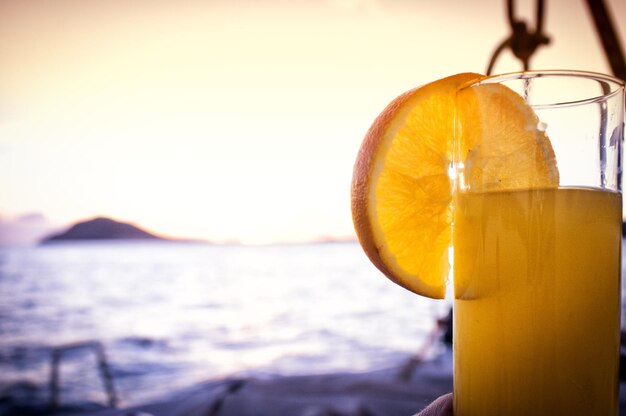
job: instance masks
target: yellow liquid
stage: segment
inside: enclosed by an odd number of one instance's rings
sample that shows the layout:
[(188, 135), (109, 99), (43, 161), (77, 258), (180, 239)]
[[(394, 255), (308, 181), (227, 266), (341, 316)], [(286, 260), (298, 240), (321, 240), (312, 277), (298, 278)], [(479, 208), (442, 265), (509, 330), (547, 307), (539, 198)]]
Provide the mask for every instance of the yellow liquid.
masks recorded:
[(620, 311), (621, 195), (588, 189), (557, 189), (457, 194), (454, 231), (454, 412), (455, 416), (617, 415)]

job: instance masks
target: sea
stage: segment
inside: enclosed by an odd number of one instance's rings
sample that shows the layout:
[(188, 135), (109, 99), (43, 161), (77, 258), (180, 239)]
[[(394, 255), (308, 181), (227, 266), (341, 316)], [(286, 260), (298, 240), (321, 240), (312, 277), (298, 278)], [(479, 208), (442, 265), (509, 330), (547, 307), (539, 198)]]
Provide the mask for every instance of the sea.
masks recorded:
[[(120, 407), (156, 401), (204, 381), (234, 377), (271, 377), (291, 375), (373, 371), (399, 365), (425, 346), (438, 318), (445, 316), (451, 303), (419, 297), (387, 280), (368, 260), (357, 243), (323, 243), (247, 246), (158, 241), (154, 242), (69, 242), (30, 247), (0, 248), (0, 403), (48, 403), (51, 397), (52, 357), (61, 350), (57, 369), (58, 401), (63, 405), (107, 402), (95, 349), (87, 346), (101, 344)], [(67, 348), (86, 343), (84, 348)]]

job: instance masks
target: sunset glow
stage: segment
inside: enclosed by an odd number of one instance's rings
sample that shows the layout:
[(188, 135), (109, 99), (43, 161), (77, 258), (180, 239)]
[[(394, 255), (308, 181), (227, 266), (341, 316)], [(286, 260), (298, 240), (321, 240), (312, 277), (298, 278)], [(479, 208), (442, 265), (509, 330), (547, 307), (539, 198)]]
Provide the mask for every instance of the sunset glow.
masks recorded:
[[(9, 221), (23, 214), (42, 213), (52, 225), (61, 226), (99, 214), (133, 222), (163, 235), (220, 241), (269, 242), (352, 237), (349, 202), (349, 188), (353, 162), (360, 143), (372, 120), (393, 97), (410, 88), (459, 71), (483, 72), (494, 47), (508, 34), (504, 2), (361, 0), (239, 2), (213, 1), (64, 1), (49, 2), (19, 1), (0, 3), (0, 185), (0, 221)], [(531, 66), (536, 69), (563, 68), (610, 72), (583, 2), (549, 1), (545, 29), (552, 38), (551, 45), (539, 51)], [(608, 1), (624, 45), (626, 2)], [(518, 63), (507, 54), (496, 67), (498, 73), (520, 69)], [(519, 17), (533, 16), (534, 1), (519, 2)]]

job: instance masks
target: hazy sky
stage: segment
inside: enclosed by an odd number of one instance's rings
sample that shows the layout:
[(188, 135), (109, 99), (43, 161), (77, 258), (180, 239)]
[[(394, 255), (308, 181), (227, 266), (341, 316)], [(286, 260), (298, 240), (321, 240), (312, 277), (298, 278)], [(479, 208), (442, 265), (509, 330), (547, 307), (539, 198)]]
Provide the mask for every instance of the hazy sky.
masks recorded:
[[(508, 34), (504, 1), (424, 0), (187, 1), (123, 0), (40, 1), (8, 0), (0, 1), (0, 217), (5, 219), (39, 211), (55, 224), (64, 224), (100, 214), (138, 223), (154, 231), (175, 236), (264, 242), (353, 235), (349, 206), (349, 186), (353, 164), (361, 139), (374, 118), (391, 99), (407, 89), (447, 75), (467, 71), (483, 72), (494, 47)], [(532, 63), (533, 69), (562, 68), (609, 72), (583, 0), (548, 0), (545, 27), (553, 43), (539, 51)], [(626, 1), (607, 0), (625, 46)], [(500, 59), (496, 73), (521, 69), (508, 53)], [(519, 17), (532, 18), (535, 1), (517, 1)]]

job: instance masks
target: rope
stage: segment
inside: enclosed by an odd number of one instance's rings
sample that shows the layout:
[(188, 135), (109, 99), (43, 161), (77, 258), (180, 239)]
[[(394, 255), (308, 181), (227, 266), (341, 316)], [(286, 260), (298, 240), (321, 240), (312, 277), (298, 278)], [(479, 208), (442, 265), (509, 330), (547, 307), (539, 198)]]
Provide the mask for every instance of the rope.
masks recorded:
[(619, 78), (626, 81), (626, 59), (616, 32), (613, 21), (605, 5), (603, 0), (587, 0), (586, 2), (590, 11), (608, 61), (614, 75)]
[(525, 21), (517, 19), (514, 14), (514, 0), (507, 0), (507, 15), (512, 34), (499, 44), (495, 50), (490, 60), (486, 71), (487, 75), (491, 75), (493, 68), (498, 57), (504, 49), (510, 48), (512, 52), (522, 63), (524, 70), (528, 70), (530, 66), (530, 59), (535, 52), (540, 46), (549, 44), (550, 40), (543, 32), (544, 0), (537, 0), (535, 31), (530, 31)]

